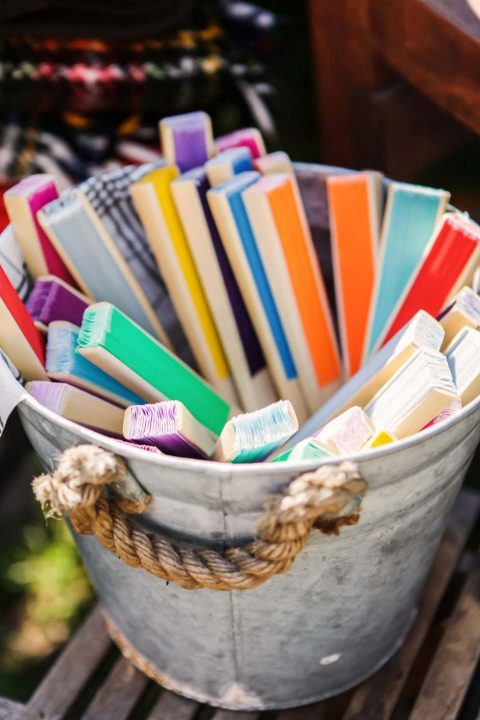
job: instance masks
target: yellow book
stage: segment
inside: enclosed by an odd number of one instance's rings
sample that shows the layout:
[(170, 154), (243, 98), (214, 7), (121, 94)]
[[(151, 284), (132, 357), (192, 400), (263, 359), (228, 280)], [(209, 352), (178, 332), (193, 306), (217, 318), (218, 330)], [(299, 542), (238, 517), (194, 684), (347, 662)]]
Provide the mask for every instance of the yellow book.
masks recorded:
[(152, 171), (131, 186), (131, 195), (138, 214), (143, 225), (168, 291), (186, 335), (199, 368), (204, 377), (229, 401), (236, 402), (236, 395), (230, 371), (198, 273), (196, 266), (174, 202), (170, 184), (180, 174), (175, 166), (167, 166)]
[(396, 441), (397, 439), (393, 434), (388, 432), (384, 430), (380, 430), (375, 432), (369, 440), (362, 446), (362, 450), (372, 449), (386, 445)]

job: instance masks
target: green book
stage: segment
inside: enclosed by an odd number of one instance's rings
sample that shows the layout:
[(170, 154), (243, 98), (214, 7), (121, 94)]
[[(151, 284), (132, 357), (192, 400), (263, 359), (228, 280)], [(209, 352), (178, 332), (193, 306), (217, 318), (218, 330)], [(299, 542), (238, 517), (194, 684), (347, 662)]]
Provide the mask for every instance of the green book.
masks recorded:
[(306, 439), (271, 460), (274, 462), (294, 462), (300, 460), (322, 458), (331, 455), (328, 451), (321, 446), (315, 439)]
[(76, 351), (148, 402), (156, 402), (168, 399), (181, 401), (196, 419), (212, 432), (218, 435), (235, 409), (221, 397), (197, 374), (164, 346), (110, 303), (103, 302), (92, 305), (85, 311)]

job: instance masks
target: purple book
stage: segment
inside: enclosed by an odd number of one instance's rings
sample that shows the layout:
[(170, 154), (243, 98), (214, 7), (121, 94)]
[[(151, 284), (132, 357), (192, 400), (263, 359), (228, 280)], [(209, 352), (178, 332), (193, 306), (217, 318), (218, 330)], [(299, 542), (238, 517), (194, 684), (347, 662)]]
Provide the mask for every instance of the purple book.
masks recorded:
[(209, 116), (203, 112), (193, 112), (181, 115), (168, 117), (160, 121), (160, 132), (163, 154), (168, 163), (177, 165), (182, 172), (203, 165), (215, 152), (211, 123)]
[(37, 279), (27, 301), (26, 306), (33, 320), (44, 328), (54, 321), (67, 321), (77, 326), (81, 326), (84, 311), (91, 304), (88, 298), (62, 280), (54, 276), (44, 276)]
[(159, 403), (131, 406), (125, 411), (123, 427), (124, 438), (146, 445), (152, 445), (160, 449), (164, 453), (181, 457), (206, 459), (211, 456), (215, 443), (215, 436), (196, 420), (181, 402), (168, 400)]

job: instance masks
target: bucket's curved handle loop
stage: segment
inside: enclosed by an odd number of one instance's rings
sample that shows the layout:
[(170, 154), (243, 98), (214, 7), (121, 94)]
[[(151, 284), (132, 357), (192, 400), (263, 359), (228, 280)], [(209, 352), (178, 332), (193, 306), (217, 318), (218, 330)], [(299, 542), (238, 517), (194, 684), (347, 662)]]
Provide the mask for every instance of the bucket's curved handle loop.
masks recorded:
[(36, 478), (33, 482), (34, 493), (48, 516), (69, 516), (76, 532), (94, 536), (105, 547), (129, 566), (142, 568), (154, 576), (174, 582), (187, 589), (207, 588), (217, 590), (249, 589), (258, 586), (274, 575), (287, 571), (303, 548), (313, 527), (327, 534), (338, 533), (341, 526), (358, 523), (360, 506), (368, 486), (353, 463), (345, 462), (340, 465), (325, 465), (313, 472), (304, 473), (292, 481), (283, 494), (271, 499), (259, 523), (257, 539), (248, 545), (219, 551), (191, 546), (173, 541), (165, 536), (144, 532), (128, 515), (143, 512), (151, 499), (147, 495), (143, 501), (125, 499), (112, 490), (128, 471), (124, 459), (94, 445), (84, 445), (71, 448), (63, 453), (54, 473)]

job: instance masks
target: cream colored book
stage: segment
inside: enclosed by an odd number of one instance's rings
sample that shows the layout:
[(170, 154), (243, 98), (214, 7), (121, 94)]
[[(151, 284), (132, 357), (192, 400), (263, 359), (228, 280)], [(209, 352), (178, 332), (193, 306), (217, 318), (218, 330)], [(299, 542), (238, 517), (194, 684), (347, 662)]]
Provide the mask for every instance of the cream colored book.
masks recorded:
[(65, 418), (72, 421), (110, 435), (122, 436), (124, 410), (83, 390), (64, 383), (57, 383), (49, 381), (35, 381), (27, 384), (26, 389), (37, 401), (52, 411)]
[(209, 186), (205, 170), (199, 167), (179, 177), (170, 185), (180, 218), (230, 367), (241, 408), (248, 412), (258, 409), (275, 401), (278, 397), (273, 385), (260, 344), (246, 307), (211, 213), (206, 196)]
[(210, 190), (207, 195), (214, 219), (234, 273), (259, 339), (279, 396), (292, 402), (300, 422), (307, 418), (309, 411), (299, 380), (299, 375), (281, 315), (273, 294), (266, 269), (262, 260), (247, 214), (241, 194), (261, 176), (252, 172), (238, 175), (225, 183)]
[(425, 427), (456, 399), (458, 395), (446, 357), (440, 352), (425, 347), (417, 350), (377, 393), (365, 407), (365, 412), (376, 427), (385, 429), (400, 439), (413, 435)]
[(293, 165), (287, 153), (280, 151), (269, 153), (260, 157), (255, 160), (255, 168), (263, 175), (267, 175), (281, 173), (285, 173), (295, 177), (295, 173)]
[(480, 393), (480, 332), (469, 327), (464, 327), (459, 331), (445, 351), (447, 360), (459, 395), (463, 406), (477, 398)]
[(464, 327), (470, 327), (476, 329), (480, 328), (480, 297), (472, 288), (465, 286), (460, 291), (453, 300), (453, 302), (440, 318), (440, 322), (445, 332), (445, 336), (442, 345), (442, 351), (448, 346), (460, 330)]
[(419, 348), (424, 347), (439, 350), (443, 341), (444, 331), (439, 322), (423, 311), (419, 311), (403, 330), (377, 353), (371, 357), (358, 373), (347, 381), (334, 396), (327, 401), (301, 428), (294, 440), (297, 441), (315, 434), (321, 426), (349, 408), (355, 406), (364, 407), (380, 389)]
[(310, 412), (315, 412), (326, 399), (338, 388), (342, 374), (339, 354), (330, 310), (321, 271), (310, 234), (303, 221), (304, 213), (291, 176), (283, 174), (274, 174), (262, 178), (243, 192), (243, 199), (274, 297), (284, 324), (286, 334), (298, 372), (299, 380)]
[(152, 171), (131, 186), (131, 193), (135, 207), (141, 220), (173, 303), (199, 368), (204, 377), (228, 400), (235, 403), (237, 399), (230, 368), (205, 294), (191, 250), (177, 211), (170, 185), (178, 176), (178, 169), (174, 167), (164, 167)]

